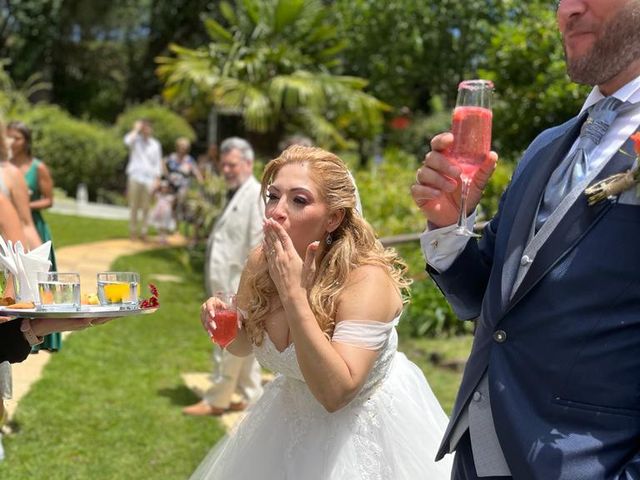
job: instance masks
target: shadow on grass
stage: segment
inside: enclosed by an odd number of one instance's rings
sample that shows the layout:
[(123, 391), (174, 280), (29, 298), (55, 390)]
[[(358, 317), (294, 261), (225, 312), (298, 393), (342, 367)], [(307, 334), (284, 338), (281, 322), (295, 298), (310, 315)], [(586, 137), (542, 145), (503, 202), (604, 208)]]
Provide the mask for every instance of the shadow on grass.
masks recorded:
[(183, 385), (170, 388), (163, 388), (158, 390), (158, 394), (169, 399), (173, 405), (180, 406), (186, 406), (191, 404), (198, 400), (198, 398), (190, 389)]

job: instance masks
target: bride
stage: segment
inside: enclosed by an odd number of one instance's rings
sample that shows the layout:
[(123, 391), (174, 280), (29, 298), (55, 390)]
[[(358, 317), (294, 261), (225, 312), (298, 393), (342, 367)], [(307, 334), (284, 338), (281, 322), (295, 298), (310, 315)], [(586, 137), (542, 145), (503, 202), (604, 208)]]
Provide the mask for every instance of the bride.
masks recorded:
[[(408, 285), (405, 268), (393, 251), (384, 249), (376, 239), (371, 226), (355, 211), (356, 190), (347, 168), (337, 156), (317, 148), (292, 146), (266, 166), (261, 187), (266, 197), (266, 217), (263, 243), (251, 255), (244, 270), (237, 297), (238, 309), (242, 311), (243, 328), (228, 349), (233, 354), (243, 356), (253, 351), (262, 365), (278, 374), (241, 423), (208, 454), (191, 479), (275, 480), (292, 479), (326, 480), (349, 479), (429, 480), (449, 479), (451, 465), (445, 461), (434, 463), (434, 455), (448, 420), (420, 370), (397, 350), (396, 326), (403, 308), (403, 292)], [(214, 313), (216, 299), (210, 299), (202, 305), (201, 319), (206, 328), (215, 328)]]

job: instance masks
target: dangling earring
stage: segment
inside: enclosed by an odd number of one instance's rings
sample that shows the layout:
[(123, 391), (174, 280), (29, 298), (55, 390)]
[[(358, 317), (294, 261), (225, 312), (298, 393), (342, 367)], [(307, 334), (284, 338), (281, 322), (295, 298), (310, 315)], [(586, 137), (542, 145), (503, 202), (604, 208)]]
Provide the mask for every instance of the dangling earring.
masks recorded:
[(328, 233), (325, 239), (326, 245), (329, 246), (332, 244), (333, 240), (331, 233)]

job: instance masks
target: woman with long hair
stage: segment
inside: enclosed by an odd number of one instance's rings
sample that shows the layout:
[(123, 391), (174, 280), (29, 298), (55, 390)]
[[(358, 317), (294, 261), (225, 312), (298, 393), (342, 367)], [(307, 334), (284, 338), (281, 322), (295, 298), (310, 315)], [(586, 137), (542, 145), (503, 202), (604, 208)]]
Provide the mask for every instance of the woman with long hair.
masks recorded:
[[(394, 251), (383, 248), (371, 227), (356, 210), (356, 188), (347, 168), (337, 156), (318, 148), (292, 146), (266, 166), (261, 187), (266, 197), (266, 215), (263, 244), (253, 252), (246, 264), (236, 299), (243, 327), (228, 348), (232, 354), (245, 355), (253, 351), (262, 365), (278, 374), (236, 429), (216, 446), (196, 471), (191, 479), (232, 479), (237, 480), (299, 478), (324, 480), (373, 478), (401, 480), (450, 478), (450, 464), (433, 461), (447, 418), (420, 370), (398, 351), (395, 326), (402, 313), (408, 283), (404, 265)], [(216, 333), (215, 307), (220, 302), (213, 297), (202, 305), (201, 319), (208, 331)]]
[(31, 213), (28, 187), (19, 169), (9, 162), (11, 155), (9, 145), (10, 141), (7, 137), (4, 125), (0, 120), (0, 193), (4, 194), (14, 207), (18, 215), (25, 239), (25, 248), (32, 249), (39, 246), (42, 242), (35, 227)]
[[(44, 162), (32, 155), (32, 133), (25, 123), (14, 121), (7, 125), (6, 134), (10, 141), (11, 153), (11, 163), (21, 171), (26, 181), (30, 195), (30, 205), (33, 221), (40, 238), (44, 242), (52, 239), (49, 227), (42, 215), (42, 211), (49, 208), (53, 205), (53, 191), (54, 183), (48, 168)], [(43, 343), (34, 347), (33, 351), (36, 352), (41, 349), (56, 351), (61, 348), (62, 342), (60, 333), (55, 333), (46, 336)], [(57, 270), (54, 249), (53, 246), (50, 251), (51, 271)]]

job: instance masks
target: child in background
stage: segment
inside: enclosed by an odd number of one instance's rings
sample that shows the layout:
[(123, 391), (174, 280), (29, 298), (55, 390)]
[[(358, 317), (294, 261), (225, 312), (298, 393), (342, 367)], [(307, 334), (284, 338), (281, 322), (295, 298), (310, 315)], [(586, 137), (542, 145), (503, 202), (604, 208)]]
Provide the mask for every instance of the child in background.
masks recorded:
[(154, 193), (155, 200), (155, 204), (150, 214), (150, 224), (157, 229), (159, 237), (159, 241), (162, 245), (167, 243), (167, 235), (176, 229), (176, 222), (173, 213), (176, 197), (176, 192), (174, 188), (164, 176)]

